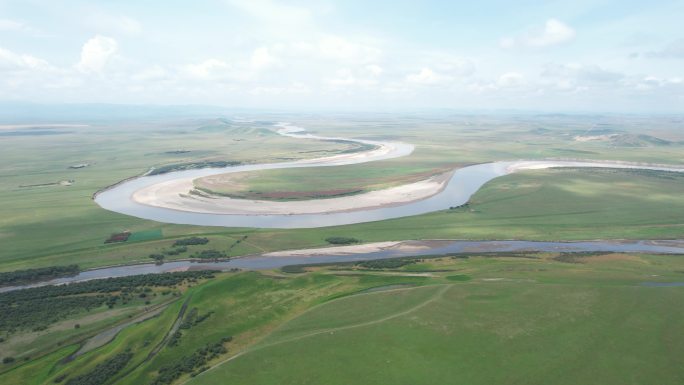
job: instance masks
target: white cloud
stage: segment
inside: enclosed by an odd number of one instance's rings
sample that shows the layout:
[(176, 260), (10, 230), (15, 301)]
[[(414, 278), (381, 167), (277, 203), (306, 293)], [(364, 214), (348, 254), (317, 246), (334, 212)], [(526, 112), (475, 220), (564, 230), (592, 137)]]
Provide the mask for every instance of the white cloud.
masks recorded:
[(28, 25), (23, 22), (18, 21), (9, 19), (0, 19), (0, 31), (4, 31), (23, 32), (31, 33), (33, 34), (38, 33), (38, 30)]
[(171, 79), (172, 75), (168, 70), (158, 65), (154, 65), (134, 74), (132, 77), (133, 80), (146, 82), (147, 81), (153, 82), (154, 81), (161, 81)]
[(214, 80), (224, 78), (226, 78), (232, 67), (226, 62), (216, 59), (209, 59), (197, 64), (190, 64), (185, 67), (187, 74), (194, 78), (204, 80)]
[(378, 85), (379, 81), (378, 77), (383, 73), (383, 69), (377, 65), (368, 65), (354, 71), (345, 68), (337, 71), (335, 77), (327, 80), (327, 83), (335, 87), (349, 87), (353, 86), (366, 87), (370, 87)]
[(105, 31), (116, 34), (122, 33), (126, 35), (135, 36), (139, 35), (142, 31), (142, 25), (138, 20), (126, 15), (103, 12), (94, 12), (84, 17), (85, 24), (91, 28), (95, 29), (100, 32)]
[(609, 88), (619, 86), (621, 81), (625, 78), (625, 75), (619, 72), (608, 70), (595, 65), (585, 65), (576, 63), (560, 64), (552, 64), (546, 64), (541, 74), (543, 79), (551, 79), (556, 88), (572, 90), (580, 88), (585, 90), (590, 88), (605, 87)]
[(377, 65), (373, 64), (369, 65), (368, 65), (365, 67), (368, 72), (375, 76), (379, 76), (380, 75), (384, 72), (383, 68)]
[(43, 90), (54, 88), (67, 88), (74, 82), (73, 77), (68, 71), (64, 71), (49, 64), (46, 60), (30, 55), (17, 53), (6, 49), (0, 48), (0, 97), (7, 98), (14, 98), (18, 95), (29, 93), (33, 90)]
[(684, 38), (682, 38), (672, 42), (661, 50), (648, 52), (644, 55), (648, 57), (659, 58), (671, 58), (680, 59), (684, 58)]
[(406, 81), (410, 83), (424, 85), (431, 85), (446, 81), (451, 80), (450, 78), (436, 73), (430, 68), (424, 67), (417, 73), (410, 74), (406, 77)]
[(86, 73), (101, 72), (113, 56), (118, 51), (118, 45), (115, 39), (99, 35), (96, 35), (85, 43), (82, 48), (80, 61), (77, 65), (77, 69), (82, 72)]
[(25, 29), (26, 27), (24, 23), (18, 22), (13, 20), (5, 19), (0, 19), (0, 31), (20, 31)]
[(680, 77), (663, 78), (651, 75), (646, 76), (635, 76), (627, 77), (621, 82), (624, 86), (632, 89), (638, 92), (661, 91), (670, 90), (680, 94), (684, 89), (684, 79)]
[(185, 77), (191, 80), (201, 80), (214, 81), (223, 83), (234, 82), (244, 82), (254, 79), (254, 73), (243, 64), (239, 65), (234, 65), (219, 59), (212, 58), (196, 64), (190, 64), (181, 68), (181, 72), (186, 75)]
[(260, 86), (252, 88), (249, 92), (251, 95), (258, 96), (276, 96), (286, 94), (307, 94), (311, 92), (309, 87), (301, 83), (296, 82), (286, 87), (262, 87)]
[(15, 70), (19, 69), (26, 70), (49, 70), (53, 68), (47, 61), (30, 55), (16, 53), (6, 49), (0, 48), (0, 70), (4, 69), (9, 70)]
[(292, 25), (302, 25), (310, 22), (311, 18), (311, 13), (307, 8), (283, 4), (270, 0), (226, 0), (227, 3), (243, 11), (264, 23), (275, 25), (281, 25), (285, 24)]
[(255, 50), (252, 54), (250, 62), (251, 66), (251, 69), (258, 71), (262, 70), (276, 63), (277, 59), (272, 55), (267, 47), (260, 47)]
[(368, 63), (376, 61), (380, 58), (382, 52), (379, 48), (366, 44), (353, 41), (337, 36), (328, 35), (322, 37), (318, 42), (317, 47), (320, 54), (325, 57), (347, 62)]
[(523, 75), (519, 73), (515, 72), (508, 72), (503, 74), (498, 78), (497, 85), (503, 88), (510, 88), (519, 87), (525, 85), (525, 79)]
[(566, 24), (554, 18), (547, 20), (543, 28), (539, 29), (534, 29), (516, 37), (505, 37), (500, 40), (500, 47), (507, 49), (524, 48), (539, 49), (558, 45), (569, 42), (574, 38), (576, 34), (575, 30)]
[(469, 76), (476, 72), (475, 64), (469, 59), (458, 57), (438, 55), (430, 60), (434, 63), (434, 67), (441, 72), (447, 73), (460, 76)]

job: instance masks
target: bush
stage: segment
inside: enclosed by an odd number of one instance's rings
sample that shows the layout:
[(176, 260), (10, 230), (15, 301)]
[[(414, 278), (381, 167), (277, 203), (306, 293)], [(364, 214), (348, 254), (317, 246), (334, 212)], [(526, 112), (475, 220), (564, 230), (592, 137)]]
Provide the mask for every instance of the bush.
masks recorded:
[(0, 273), (0, 286), (23, 284), (46, 280), (58, 277), (71, 276), (78, 274), (80, 270), (78, 265), (72, 264), (74, 265), (62, 266), (53, 266), (42, 268), (19, 270)]
[(210, 249), (212, 250), (202, 250), (201, 252), (192, 254), (190, 258), (209, 259), (222, 259), (227, 258), (227, 254), (223, 252), (216, 250)]
[(175, 247), (181, 246), (198, 245), (203, 245), (209, 243), (209, 239), (208, 238), (200, 237), (189, 237), (191, 238), (187, 238), (176, 240), (173, 245)]
[(152, 383), (152, 385), (165, 385), (173, 383), (178, 378), (185, 373), (193, 374), (197, 374), (206, 368), (206, 363), (215, 358), (223, 354), (227, 353), (227, 349), (223, 345), (227, 340), (224, 338), (218, 342), (213, 344), (208, 344), (189, 355), (181, 358), (171, 365), (159, 368), (159, 373), (157, 377)]
[(361, 241), (355, 238), (349, 237), (329, 237), (325, 239), (325, 241), (331, 244), (338, 245), (343, 245), (356, 244), (361, 242)]
[(65, 384), (70, 385), (99, 385), (107, 383), (117, 373), (126, 366), (134, 354), (130, 350), (126, 350), (124, 353), (120, 353), (98, 365), (91, 371), (83, 375), (71, 379)]
[(203, 161), (201, 162), (172, 164), (158, 167), (148, 172), (148, 175), (157, 175), (177, 171), (178, 171), (207, 168), (224, 168), (230, 166), (236, 166), (242, 164), (241, 162), (237, 161)]
[(419, 260), (410, 258), (394, 258), (392, 259), (382, 259), (366, 261), (358, 263), (357, 266), (359, 266), (370, 269), (394, 269), (415, 263)]
[(470, 276), (466, 275), (452, 275), (446, 277), (447, 280), (461, 282), (470, 281), (472, 278)]
[(6, 332), (11, 333), (19, 329), (44, 330), (47, 326), (77, 312), (86, 311), (105, 305), (111, 308), (120, 300), (124, 303), (132, 299), (134, 289), (141, 292), (141, 288), (162, 287), (172, 287), (186, 281), (208, 278), (213, 278), (213, 271), (188, 271), (183, 272), (141, 275), (94, 280), (74, 283), (67, 285), (45, 286), (0, 293), (0, 332)]
[(302, 273), (306, 272), (305, 266), (301, 265), (289, 265), (281, 267), (281, 271), (285, 273), (296, 274)]

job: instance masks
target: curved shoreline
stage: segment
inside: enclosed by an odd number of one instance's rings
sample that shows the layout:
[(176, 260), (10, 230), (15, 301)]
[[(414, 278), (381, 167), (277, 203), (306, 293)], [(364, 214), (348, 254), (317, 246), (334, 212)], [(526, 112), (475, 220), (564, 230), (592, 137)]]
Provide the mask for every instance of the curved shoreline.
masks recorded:
[(398, 206), (411, 203), (431, 197), (443, 191), (454, 171), (440, 174), (421, 181), (385, 189), (340, 197), (295, 201), (273, 201), (240, 199), (208, 194), (197, 195), (187, 192), (194, 188), (193, 180), (188, 179), (168, 181), (143, 188), (135, 192), (131, 199), (140, 204), (180, 211), (213, 214), (238, 215), (281, 215), (326, 214), (348, 212), (378, 208)]
[(374, 149), (360, 153), (340, 154), (329, 157), (300, 160), (291, 162), (244, 165), (217, 169), (203, 169), (172, 172), (162, 175), (144, 176), (121, 182), (95, 196), (95, 202), (105, 209), (145, 219), (169, 223), (229, 227), (284, 228), (312, 228), (368, 222), (422, 214), (462, 205), (486, 183), (495, 178), (519, 171), (563, 167), (637, 169), (678, 172), (684, 172), (684, 167), (661, 165), (649, 165), (617, 161), (546, 160), (526, 160), (493, 162), (473, 165), (454, 170), (446, 183), (434, 183), (429, 180), (361, 194), (333, 198), (280, 202), (190, 195), (190, 190), (194, 189), (193, 180), (201, 177), (249, 171), (295, 168), (322, 167), (357, 164), (406, 156), (412, 153), (414, 146), (409, 144), (384, 142), (332, 137), (322, 137), (306, 133), (304, 129), (284, 123), (277, 123), (276, 128), (280, 135), (301, 139), (324, 140), (343, 140), (374, 145)]

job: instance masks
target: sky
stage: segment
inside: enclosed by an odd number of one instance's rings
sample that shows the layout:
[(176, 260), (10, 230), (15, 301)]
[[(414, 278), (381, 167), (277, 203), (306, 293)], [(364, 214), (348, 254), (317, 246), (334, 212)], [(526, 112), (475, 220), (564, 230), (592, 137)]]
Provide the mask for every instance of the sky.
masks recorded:
[(0, 0), (0, 100), (44, 103), (203, 104), (240, 108), (310, 111), (322, 109), (391, 111), (414, 109), (511, 110), (605, 112), (684, 113), (684, 0), (667, 1), (595, 0), (552, 1), (322, 0), (313, 1), (265, 0), (130, 0), (108, 1)]

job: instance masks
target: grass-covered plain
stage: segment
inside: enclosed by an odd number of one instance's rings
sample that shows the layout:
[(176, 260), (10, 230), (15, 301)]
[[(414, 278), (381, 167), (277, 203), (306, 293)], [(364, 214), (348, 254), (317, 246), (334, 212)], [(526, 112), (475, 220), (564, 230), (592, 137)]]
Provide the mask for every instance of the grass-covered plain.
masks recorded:
[[(307, 268), (305, 273), (260, 272), (224, 273), (182, 290), (181, 296), (159, 316), (124, 328), (111, 342), (72, 361), (64, 359), (78, 349), (78, 339), (49, 353), (7, 366), (0, 373), (0, 383), (51, 384), (59, 377), (65, 383), (126, 352), (131, 352), (131, 359), (105, 383), (128, 384), (155, 383), (161, 370), (186, 361), (193, 352), (230, 335), (232, 340), (222, 343), (227, 350), (190, 372), (184, 372), (171, 384), (190, 383), (290, 384), (505, 383), (680, 384), (684, 375), (678, 363), (684, 344), (684, 314), (679, 305), (684, 298), (682, 287), (646, 287), (643, 282), (683, 282), (684, 260), (679, 256), (604, 254), (559, 255), (550, 253), (503, 256), (439, 257), (391, 268), (366, 268), (363, 264)], [(207, 317), (184, 329), (173, 345), (166, 339), (185, 302), (188, 310)]]
[[(656, 292), (637, 287), (616, 287), (574, 286), (547, 284), (542, 287), (517, 283), (488, 283), (438, 286), (356, 296), (341, 303), (332, 303), (300, 317), (286, 325), (287, 329), (266, 339), (263, 346), (195, 379), (194, 384), (212, 384), (222, 382), (248, 384), (428, 384), (440, 383), (461, 384), (493, 384), (498, 383), (553, 384), (676, 384), (684, 380), (684, 375), (676, 361), (684, 351), (681, 338), (676, 337), (684, 326), (681, 310), (672, 310), (684, 295), (680, 287)], [(397, 297), (406, 299), (398, 309), (390, 306)], [(340, 319), (349, 314), (360, 315), (359, 319)], [(383, 309), (379, 314), (369, 314), (366, 309)]]
[(209, 193), (241, 199), (276, 200), (302, 200), (326, 198), (344, 195), (353, 195), (417, 182), (431, 177), (449, 172), (459, 165), (434, 164), (400, 165), (395, 168), (387, 168), (386, 164), (374, 162), (367, 164), (327, 167), (300, 168), (277, 170), (267, 170), (229, 174), (200, 178), (195, 181), (195, 188)]
[[(297, 230), (232, 229), (162, 224), (101, 210), (90, 198), (95, 190), (162, 165), (218, 161), (251, 163), (315, 157), (349, 150), (348, 144), (308, 141), (277, 136), (269, 130), (273, 121), (291, 121), (321, 135), (413, 142), (417, 148), (412, 156), (354, 166), (313, 170), (312, 178), (272, 176), (273, 185), (284, 190), (296, 185), (310, 188), (313, 182), (323, 190), (328, 182), (338, 186), (355, 173), (366, 189), (383, 182), (383, 177), (399, 179), (443, 167), (496, 160), (554, 158), (605, 159), (684, 165), (684, 137), (678, 120), (670, 117), (562, 116), (469, 116), (465, 115), (329, 117), (275, 115), (249, 122), (219, 119), (131, 120), (86, 122), (90, 127), (61, 128), (62, 134), (35, 136), (4, 136), (0, 167), (0, 271), (78, 263), (81, 268), (149, 261), (148, 255), (168, 249), (177, 238), (193, 234), (210, 237), (212, 247), (233, 256), (268, 251), (324, 245), (328, 236), (348, 236), (367, 241), (438, 238), (560, 240), (608, 238), (681, 238), (683, 231), (682, 177), (666, 177), (633, 173), (584, 170), (549, 170), (508, 176), (491, 182), (475, 195), (469, 209), (445, 211), (407, 218), (332, 228)], [(130, 241), (120, 244), (103, 244), (111, 234), (131, 230)], [(578, 137), (614, 132), (604, 140), (577, 141)], [(73, 185), (18, 187), (73, 179)], [(646, 134), (664, 141), (642, 138), (634, 132)], [(88, 167), (73, 169), (68, 167), (88, 163)], [(167, 259), (188, 257), (181, 254)]]

